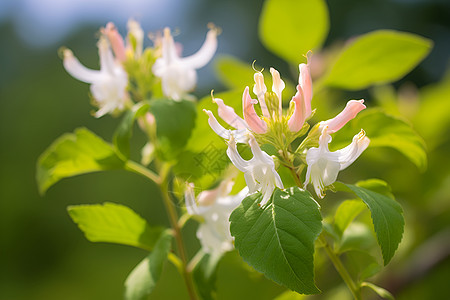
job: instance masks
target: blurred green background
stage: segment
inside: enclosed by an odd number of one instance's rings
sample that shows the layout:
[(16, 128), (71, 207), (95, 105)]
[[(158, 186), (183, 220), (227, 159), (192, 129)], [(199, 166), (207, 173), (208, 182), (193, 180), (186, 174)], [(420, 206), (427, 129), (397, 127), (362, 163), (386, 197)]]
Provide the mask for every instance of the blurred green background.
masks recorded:
[[(83, 125), (109, 141), (118, 120), (108, 116), (98, 119), (92, 118), (87, 85), (73, 79), (64, 70), (56, 49), (63, 45), (72, 49), (81, 62), (93, 68), (97, 67), (96, 31), (108, 21), (115, 22), (121, 33), (125, 33), (126, 20), (131, 16), (140, 21), (146, 33), (167, 26), (180, 29), (176, 40), (184, 44), (184, 53), (191, 54), (199, 48), (205, 36), (207, 22), (213, 22), (224, 30), (219, 39), (219, 54), (231, 54), (250, 64), (254, 60), (264, 67), (276, 66), (283, 75), (289, 69), (286, 63), (266, 50), (258, 40), (257, 23), (263, 1), (209, 1), (205, 0), (135, 1), (72, 1), (7, 0), (0, 3), (0, 277), (0, 299), (122, 299), (124, 279), (133, 268), (145, 255), (144, 251), (124, 246), (88, 242), (67, 215), (66, 206), (73, 204), (117, 202), (127, 205), (146, 218), (150, 224), (168, 224), (157, 190), (143, 178), (123, 171), (89, 174), (65, 180), (51, 188), (45, 196), (39, 196), (35, 180), (35, 167), (38, 157), (57, 137)], [(379, 279), (382, 285), (397, 294), (400, 299), (439, 299), (450, 294), (450, 244), (450, 152), (449, 123), (445, 115), (450, 113), (450, 78), (444, 79), (444, 75), (449, 66), (450, 42), (450, 3), (445, 0), (379, 0), (361, 1), (351, 0), (329, 1), (331, 29), (326, 46), (372, 30), (384, 28), (412, 32), (434, 40), (435, 45), (429, 56), (411, 73), (394, 85), (396, 89), (412, 82), (419, 90), (419, 100), (428, 99), (437, 103), (441, 121), (428, 128), (429, 121), (424, 115), (410, 119), (429, 145), (429, 169), (423, 173), (394, 151), (368, 151), (355, 168), (359, 173), (350, 177), (361, 178), (377, 177), (388, 181), (405, 210), (406, 232), (398, 253)], [(219, 266), (218, 285), (220, 299), (247, 298), (272, 299), (285, 289), (248, 270), (235, 252), (227, 254)], [(182, 280), (170, 264), (166, 264), (162, 279), (151, 299), (183, 299), (187, 297)], [(214, 62), (199, 72), (199, 84), (196, 94), (200, 97), (206, 95), (213, 87), (217, 92), (224, 88), (214, 76)], [(371, 103), (371, 91), (359, 91), (344, 95), (342, 99), (365, 97)], [(144, 143), (143, 136), (136, 135), (133, 141), (135, 154)], [(198, 242), (192, 239), (189, 246), (192, 255), (198, 247)], [(340, 299), (339, 292), (333, 290), (328, 293), (329, 299)], [(192, 223), (186, 230), (186, 235), (194, 236), (195, 228)], [(328, 287), (336, 284), (337, 280), (322, 283)], [(334, 270), (324, 267), (320, 274)], [(433, 110), (426, 116), (433, 120)], [(307, 12), (299, 12), (299, 18)]]

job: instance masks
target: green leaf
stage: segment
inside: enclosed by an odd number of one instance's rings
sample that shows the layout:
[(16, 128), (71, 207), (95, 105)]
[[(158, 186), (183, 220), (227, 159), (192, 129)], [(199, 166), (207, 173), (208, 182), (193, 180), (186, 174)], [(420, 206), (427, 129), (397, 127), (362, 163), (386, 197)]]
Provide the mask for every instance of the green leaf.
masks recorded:
[(166, 260), (170, 250), (173, 237), (169, 230), (165, 230), (161, 235), (156, 244), (152, 253), (151, 253), (134, 268), (125, 281), (125, 299), (130, 300), (139, 300), (148, 295), (152, 292), (161, 275), (164, 263)]
[(308, 296), (299, 294), (297, 292), (291, 291), (287, 291), (277, 296), (274, 300), (302, 300), (307, 299)]
[(185, 147), (189, 139), (196, 120), (196, 111), (194, 102), (185, 100), (177, 101), (166, 99), (157, 99), (151, 101), (150, 110), (154, 116), (156, 121), (157, 135), (158, 140), (156, 147), (157, 153), (159, 157), (165, 160), (173, 160)]
[(264, 46), (274, 53), (293, 64), (297, 64), (305, 59), (303, 57), (309, 50), (320, 49), (325, 40), (329, 30), (329, 22), (328, 9), (324, 0), (267, 0), (264, 4), (261, 14), (259, 24), (259, 35)]
[(153, 248), (163, 229), (160, 227), (150, 227), (148, 223), (141, 217), (128, 207), (118, 204), (106, 202), (104, 204), (68, 206), (68, 213), (72, 219), (84, 233), (87, 239), (92, 242), (105, 242), (114, 243), (138, 247), (149, 251)]
[(373, 191), (378, 193), (389, 197), (393, 199), (395, 199), (395, 198), (391, 191), (391, 187), (384, 181), (379, 179), (369, 179), (367, 180), (359, 181), (355, 184), (359, 187), (362, 187)]
[(105, 170), (123, 169), (124, 165), (124, 161), (117, 155), (113, 147), (95, 134), (85, 128), (79, 128), (73, 133), (65, 134), (53, 142), (40, 157), (37, 164), (37, 172), (36, 177), (40, 193), (44, 194), (49, 187), (64, 178), (86, 173)]
[(217, 265), (221, 257), (222, 256), (215, 257), (210, 255), (206, 253), (202, 253), (202, 257), (196, 265), (192, 273), (198, 292), (203, 300), (212, 300), (216, 299), (217, 288), (216, 284), (217, 274)]
[(372, 85), (391, 82), (398, 80), (408, 73), (424, 59), (430, 51), (432, 47), (432, 41), (428, 39), (412, 34), (390, 30), (378, 30), (363, 35), (353, 40), (341, 53), (324, 80), (325, 84), (346, 89), (353, 90), (363, 89)]
[(362, 128), (365, 130), (367, 136), (370, 140), (369, 148), (380, 147), (389, 147), (398, 151), (408, 158), (412, 162), (423, 172), (427, 166), (427, 160), (426, 147), (423, 140), (414, 130), (411, 125), (401, 118), (389, 115), (378, 109), (368, 109), (360, 113), (360, 115), (341, 129), (334, 139), (335, 146), (339, 148), (348, 144), (354, 134)]
[(391, 260), (402, 238), (404, 227), (404, 221), (402, 208), (396, 201), (391, 198), (368, 189), (349, 184), (345, 184), (353, 193), (363, 200), (370, 210), (373, 223), (378, 242), (381, 248), (384, 262), (385, 265)]
[(243, 259), (256, 270), (264, 273), (266, 277), (295, 291), (305, 294), (320, 293), (314, 283), (314, 266), (313, 262), (314, 244), (322, 229), (321, 218), (318, 204), (309, 193), (296, 187), (284, 191), (276, 189), (270, 202), (263, 208), (258, 205), (262, 198), (260, 193), (254, 194), (245, 198), (239, 207), (234, 210), (230, 217), (231, 224), (230, 229), (231, 233), (235, 238), (235, 245)]
[(121, 154), (128, 160), (130, 153), (130, 140), (132, 136), (132, 132), (134, 123), (136, 119), (144, 115), (149, 109), (149, 104), (146, 102), (139, 102), (132, 107), (132, 109), (127, 111), (124, 116), (120, 124), (116, 130), (114, 134), (113, 142), (116, 147)]
[(350, 223), (354, 220), (353, 219), (361, 213), (365, 206), (364, 203), (359, 200), (347, 200), (342, 202), (338, 208), (335, 214), (334, 221), (334, 227), (336, 232), (341, 236)]
[(388, 291), (387, 290), (369, 282), (363, 282), (361, 285), (361, 287), (367, 287), (371, 289), (377, 293), (378, 295), (384, 299), (393, 300), (395, 300), (394, 296)]

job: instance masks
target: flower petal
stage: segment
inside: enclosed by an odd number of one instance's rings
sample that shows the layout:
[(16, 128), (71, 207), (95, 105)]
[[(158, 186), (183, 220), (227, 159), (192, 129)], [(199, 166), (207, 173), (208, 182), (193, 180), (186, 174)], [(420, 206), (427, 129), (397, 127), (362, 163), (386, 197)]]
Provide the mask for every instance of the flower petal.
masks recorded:
[(294, 111), (288, 121), (288, 126), (291, 132), (297, 132), (302, 128), (306, 118), (306, 110), (303, 92), (301, 87), (297, 84), (297, 92), (290, 102), (294, 102)]
[(282, 110), (282, 91), (283, 91), (285, 87), (285, 83), (284, 82), (281, 78), (279, 73), (276, 69), (272, 68), (270, 68), (270, 72), (272, 76), (273, 81), (272, 90), (277, 96), (279, 100), (279, 115), (281, 118)]
[(64, 67), (69, 74), (73, 77), (81, 81), (88, 83), (92, 83), (100, 79), (101, 79), (102, 75), (100, 71), (94, 70), (89, 69), (82, 65), (77, 58), (73, 55), (72, 51), (68, 49), (64, 49), (63, 54), (64, 57), (63, 62)]
[(199, 214), (198, 207), (195, 200), (194, 186), (193, 183), (188, 183), (187, 185), (186, 183), (185, 196), (185, 203), (188, 214), (193, 215), (197, 215)]
[(262, 73), (261, 72), (257, 72), (254, 74), (254, 78), (255, 84), (253, 88), (253, 93), (257, 96), (258, 100), (259, 101), (263, 116), (269, 119), (270, 118), (270, 114), (268, 110), (267, 106), (265, 102), (265, 94), (267, 91), (267, 89), (264, 82), (264, 78)]
[(311, 103), (313, 92), (312, 81), (310, 72), (309, 67), (307, 64), (301, 63), (303, 64), (299, 64), (299, 84), (302, 89), (304, 95), (305, 107), (305, 115), (307, 119), (311, 114)]
[(230, 130), (225, 129), (222, 125), (219, 124), (219, 123), (211, 111), (204, 109), (202, 110), (209, 116), (208, 121), (208, 123), (213, 131), (221, 137), (228, 140), (229, 138), (230, 140)]
[(228, 143), (228, 147), (226, 152), (227, 154), (234, 166), (244, 173), (248, 171), (249, 162), (243, 159), (240, 155), (237, 150), (236, 142), (233, 135), (231, 135)]
[(126, 59), (125, 49), (124, 42), (122, 37), (115, 26), (112, 22), (108, 22), (110, 23), (107, 23), (106, 27), (101, 29), (102, 34), (104, 34), (108, 39), (114, 52), (115, 56), (120, 62), (124, 62)]
[(351, 144), (344, 148), (336, 151), (339, 155), (340, 171), (346, 168), (356, 160), (369, 145), (370, 139), (365, 136), (364, 130), (361, 130), (358, 134), (354, 136)]
[(253, 132), (260, 134), (263, 134), (267, 132), (267, 126), (266, 122), (261, 119), (256, 113), (253, 106), (255, 102), (251, 97), (249, 93), (249, 89), (250, 88), (246, 87), (243, 94), (243, 109), (244, 119), (247, 124)]
[(181, 63), (186, 67), (196, 69), (200, 68), (204, 66), (211, 60), (215, 53), (217, 49), (217, 41), (218, 29), (214, 28), (208, 31), (206, 38), (201, 48), (194, 54), (190, 56), (181, 59)]
[(245, 129), (248, 127), (247, 126), (244, 120), (236, 114), (233, 108), (224, 104), (223, 100), (219, 98), (214, 98), (213, 96), (213, 102), (215, 102), (218, 106), (218, 113), (221, 118), (231, 126), (237, 129)]

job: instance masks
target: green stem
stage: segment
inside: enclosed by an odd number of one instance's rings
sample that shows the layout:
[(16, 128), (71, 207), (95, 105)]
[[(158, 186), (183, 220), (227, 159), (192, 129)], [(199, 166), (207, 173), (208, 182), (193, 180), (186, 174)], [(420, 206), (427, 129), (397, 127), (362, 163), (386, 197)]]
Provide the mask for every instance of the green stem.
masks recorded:
[(181, 229), (178, 223), (178, 215), (171, 198), (169, 194), (169, 176), (170, 166), (167, 164), (162, 166), (161, 175), (162, 179), (160, 185), (161, 192), (163, 199), (169, 218), (172, 227), (175, 233), (175, 238), (179, 255), (181, 259), (182, 263), (182, 273), (188, 292), (190, 299), (194, 300), (198, 299), (194, 286), (192, 277), (191, 273), (188, 269), (188, 261), (181, 232)]
[(325, 237), (321, 234), (319, 237), (319, 239), (322, 243), (326, 252), (329, 257), (335, 268), (350, 290), (355, 300), (361, 300), (360, 288), (357, 285), (353, 280), (345, 267), (339, 257), (334, 251), (328, 243)]
[(179, 225), (177, 212), (169, 194), (169, 186), (170, 164), (164, 164), (160, 169), (160, 176), (143, 166), (133, 161), (128, 161), (126, 164), (126, 169), (144, 176), (154, 182), (159, 186), (165, 207), (168, 214), (170, 223), (173, 230), (179, 255), (179, 258), (171, 253), (169, 255), (169, 259), (177, 268), (182, 274), (191, 300), (198, 300), (194, 286), (191, 273), (188, 269), (188, 261), (181, 233), (181, 228)]
[(159, 185), (161, 184), (161, 178), (157, 174), (145, 167), (133, 161), (127, 161), (125, 167), (128, 170), (144, 176), (151, 180)]

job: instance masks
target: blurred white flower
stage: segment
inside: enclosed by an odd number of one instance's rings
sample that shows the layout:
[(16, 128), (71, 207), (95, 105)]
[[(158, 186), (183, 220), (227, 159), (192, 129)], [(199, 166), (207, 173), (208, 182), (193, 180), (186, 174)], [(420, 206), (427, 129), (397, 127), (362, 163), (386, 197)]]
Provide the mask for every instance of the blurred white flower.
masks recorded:
[(233, 181), (229, 180), (224, 180), (216, 189), (204, 191), (199, 194), (196, 202), (193, 184), (188, 184), (186, 189), (185, 196), (186, 206), (187, 210), (190, 215), (197, 215), (202, 217), (204, 221), (199, 227), (197, 231), (197, 236), (201, 243), (203, 251), (215, 258), (220, 257), (223, 253), (233, 249), (233, 239), (230, 233), (229, 227), (230, 227), (229, 217), (231, 213), (241, 202), (248, 195), (248, 188), (245, 188), (235, 195), (229, 195), (233, 185)]
[(123, 110), (128, 99), (127, 89), (128, 81), (128, 77), (120, 62), (114, 58), (109, 44), (105, 37), (101, 36), (97, 45), (99, 50), (100, 66), (100, 70), (91, 70), (82, 65), (69, 49), (65, 49), (63, 53), (64, 57), (63, 63), (66, 70), (70, 75), (79, 80), (91, 84), (90, 89), (92, 94), (99, 109), (94, 115), (98, 118), (108, 113), (112, 113)]
[(197, 77), (196, 70), (206, 65), (211, 60), (217, 49), (217, 38), (218, 30), (215, 28), (210, 29), (207, 34), (206, 39), (204, 43), (197, 53), (187, 57), (181, 58), (178, 52), (169, 28), (165, 28), (162, 40), (162, 56), (155, 61), (152, 70), (156, 77), (161, 78), (162, 88), (164, 95), (175, 100), (181, 100), (189, 92), (194, 89), (197, 81)]

